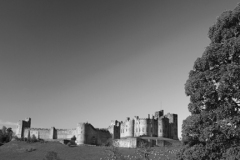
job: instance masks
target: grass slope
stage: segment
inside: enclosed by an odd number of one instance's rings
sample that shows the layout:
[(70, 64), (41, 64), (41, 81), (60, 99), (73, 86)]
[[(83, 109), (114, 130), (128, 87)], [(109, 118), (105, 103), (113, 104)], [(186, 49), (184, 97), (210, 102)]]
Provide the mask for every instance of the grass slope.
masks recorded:
[[(57, 152), (59, 157), (63, 160), (100, 160), (100, 158), (104, 159), (105, 156), (106, 158), (106, 152), (105, 154), (106, 147), (90, 146), (85, 146), (69, 147), (58, 142), (54, 142), (42, 143), (38, 142), (34, 143), (29, 143), (16, 141), (12, 141), (0, 147), (0, 159), (3, 160), (43, 160), (48, 152), (51, 151)], [(175, 159), (175, 155), (177, 151), (177, 147), (161, 147), (159, 148), (154, 148), (154, 150), (150, 156), (151, 159)], [(136, 159), (140, 156), (136, 154), (135, 149), (123, 148), (119, 148), (119, 152), (124, 155), (123, 156), (126, 160), (130, 159), (132, 160)], [(30, 149), (33, 148), (37, 150), (30, 152), (25, 151)]]

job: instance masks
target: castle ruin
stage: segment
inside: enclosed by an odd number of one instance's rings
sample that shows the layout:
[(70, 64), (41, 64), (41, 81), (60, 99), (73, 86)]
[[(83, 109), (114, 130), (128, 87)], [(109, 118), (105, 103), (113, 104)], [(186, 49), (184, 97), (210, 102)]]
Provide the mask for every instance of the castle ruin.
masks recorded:
[(91, 124), (87, 123), (78, 123), (75, 129), (56, 129), (55, 127), (47, 128), (31, 128), (31, 117), (24, 120), (19, 121), (17, 127), (16, 136), (20, 138), (25, 138), (32, 137), (33, 135), (37, 138), (46, 140), (53, 139), (51, 140), (58, 139), (56, 140), (69, 139), (75, 136), (76, 138), (76, 142), (78, 145), (83, 144), (88, 144), (99, 145), (106, 144), (110, 138), (111, 139), (119, 140), (119, 142), (123, 142), (124, 145), (119, 145), (123, 147), (126, 146), (131, 146), (136, 147), (137, 143), (136, 138), (141, 137), (153, 137), (168, 138), (178, 140), (178, 125), (177, 114), (171, 114), (169, 113), (165, 115), (163, 110), (161, 110), (156, 112), (151, 118), (149, 114), (147, 118), (140, 118), (136, 116), (131, 120), (128, 116), (124, 122), (112, 121), (110, 125), (107, 129), (100, 129), (94, 128)]

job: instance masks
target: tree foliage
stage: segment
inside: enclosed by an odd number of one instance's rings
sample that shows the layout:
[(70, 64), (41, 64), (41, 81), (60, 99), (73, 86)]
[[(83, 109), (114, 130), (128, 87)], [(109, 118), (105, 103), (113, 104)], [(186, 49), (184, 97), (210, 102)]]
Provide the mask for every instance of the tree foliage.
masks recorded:
[(2, 130), (1, 128), (2, 132), (2, 134), (5, 135), (7, 134), (7, 130), (6, 126), (2, 126)]
[(4, 125), (0, 131), (1, 132), (0, 135), (0, 141), (1, 143), (6, 142), (4, 143), (11, 141), (12, 139), (12, 137), (13, 133), (12, 128), (8, 128), (5, 126)]
[(183, 147), (178, 155), (179, 159), (189, 160), (224, 159), (239, 159), (240, 143), (240, 61), (240, 3), (234, 10), (223, 12), (217, 19), (216, 23), (210, 27), (208, 34), (211, 41), (200, 58), (195, 61), (193, 68), (189, 73), (189, 77), (185, 85), (185, 92), (187, 96), (190, 96), (190, 102), (188, 106), (191, 115), (183, 121), (182, 129)]

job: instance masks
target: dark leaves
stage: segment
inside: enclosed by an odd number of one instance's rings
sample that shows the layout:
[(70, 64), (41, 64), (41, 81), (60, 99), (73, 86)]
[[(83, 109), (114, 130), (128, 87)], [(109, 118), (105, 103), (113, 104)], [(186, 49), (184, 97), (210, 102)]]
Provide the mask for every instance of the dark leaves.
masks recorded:
[[(217, 21), (209, 30), (208, 34), (211, 42), (204, 52), (203, 55), (194, 62), (193, 70), (189, 71), (189, 77), (185, 85), (185, 92), (187, 96), (190, 96), (190, 102), (188, 106), (191, 116), (187, 117), (183, 122), (182, 129), (183, 147), (178, 155), (179, 159), (205, 159), (219, 159), (223, 158), (228, 159), (239, 159), (240, 157), (239, 150), (240, 152), (240, 36), (240, 4), (232, 11), (227, 11), (221, 14)], [(227, 158), (226, 154), (232, 155)]]

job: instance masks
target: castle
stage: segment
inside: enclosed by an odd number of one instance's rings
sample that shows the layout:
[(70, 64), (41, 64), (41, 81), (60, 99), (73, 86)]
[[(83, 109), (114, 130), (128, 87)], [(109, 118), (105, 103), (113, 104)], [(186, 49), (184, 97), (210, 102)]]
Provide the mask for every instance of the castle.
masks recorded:
[[(161, 110), (154, 113), (156, 114), (151, 116), (149, 114), (147, 118), (140, 118), (136, 116), (131, 120), (128, 116), (124, 122), (112, 121), (110, 125), (107, 129), (100, 129), (94, 128), (91, 124), (87, 123), (78, 123), (76, 128), (72, 129), (56, 129), (55, 127), (47, 128), (31, 128), (31, 118), (26, 119), (18, 122), (16, 133), (16, 136), (20, 138), (27, 138), (28, 136), (32, 137), (33, 135), (38, 138), (47, 140), (52, 139), (69, 139), (74, 136), (76, 137), (76, 144), (88, 144), (101, 145), (107, 143), (109, 139), (121, 140), (118, 142), (124, 142), (124, 146), (131, 146), (125, 142), (129, 143), (137, 143), (136, 138), (141, 137), (155, 137), (168, 138), (178, 140), (178, 125), (177, 114), (171, 114), (169, 113), (165, 115), (163, 110)], [(131, 138), (135, 139), (132, 142)]]

